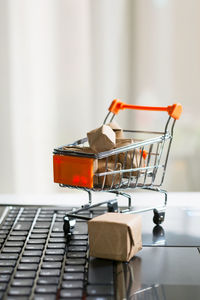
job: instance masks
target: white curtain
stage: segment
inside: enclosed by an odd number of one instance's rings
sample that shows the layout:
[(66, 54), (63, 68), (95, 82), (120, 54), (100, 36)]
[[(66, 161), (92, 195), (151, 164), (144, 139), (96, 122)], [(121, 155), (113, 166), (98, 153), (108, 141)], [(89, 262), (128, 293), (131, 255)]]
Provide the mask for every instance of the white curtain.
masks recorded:
[[(168, 190), (199, 190), (198, 172), (200, 141), (199, 143), (200, 125), (198, 116), (199, 104), (200, 51), (199, 20), (200, 2), (183, 0), (70, 0), (0, 0), (0, 86), (1, 108), (0, 115), (1, 137), (0, 162), (1, 166), (0, 193), (44, 193), (61, 192), (53, 182), (52, 151), (54, 147), (72, 142), (85, 136), (87, 131), (99, 126), (102, 122), (112, 99), (119, 98), (128, 103), (137, 103), (145, 105), (168, 105), (178, 101), (182, 102), (184, 109), (183, 119), (178, 120), (165, 185)], [(130, 112), (123, 112), (118, 120), (125, 128), (148, 126), (161, 126), (160, 116), (147, 119), (142, 115), (134, 118)]]

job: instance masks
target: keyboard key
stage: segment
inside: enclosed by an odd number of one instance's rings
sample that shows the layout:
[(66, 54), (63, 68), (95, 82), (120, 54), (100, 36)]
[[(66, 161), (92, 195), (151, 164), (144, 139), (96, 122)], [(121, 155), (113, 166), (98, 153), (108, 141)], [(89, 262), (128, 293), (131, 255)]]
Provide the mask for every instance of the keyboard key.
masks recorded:
[(65, 214), (70, 212), (72, 209), (73, 208), (65, 208), (67, 209), (63, 208), (65, 209), (59, 209), (57, 210), (57, 214), (61, 214), (65, 216)]
[(44, 246), (45, 245), (38, 244), (40, 245), (36, 244), (27, 244), (25, 250), (43, 250)]
[(35, 218), (31, 217), (20, 217), (19, 222), (33, 222), (33, 219)]
[(23, 216), (22, 214), (18, 221), (21, 222), (33, 222), (35, 216), (30, 214), (31, 215), (28, 215), (24, 214)]
[(26, 237), (27, 236), (10, 236), (8, 239), (8, 241), (25, 241)]
[(47, 241), (45, 239), (41, 239), (37, 238), (39, 239), (30, 239), (28, 240), (28, 244), (43, 244)]
[(75, 281), (63, 281), (62, 284), (62, 288), (65, 289), (82, 289), (84, 284), (84, 282), (82, 281), (78, 281), (79, 280)]
[(91, 284), (113, 284), (113, 262), (108, 260), (99, 259), (90, 257), (89, 261), (88, 272), (88, 282)]
[(1, 231), (2, 230), (6, 229), (4, 230), (10, 230), (11, 226), (7, 225), (2, 225), (1, 227)]
[(30, 238), (33, 239), (46, 239), (47, 235), (48, 234), (42, 233), (44, 234), (31, 234)]
[(17, 271), (15, 275), (15, 278), (19, 279), (26, 278), (35, 278), (35, 276), (36, 272), (34, 271)]
[(77, 222), (73, 231), (73, 233), (74, 235), (79, 234), (87, 234), (88, 232), (88, 227), (86, 222)]
[(37, 221), (40, 222), (47, 222), (45, 221), (50, 222), (52, 221), (52, 217), (44, 217), (40, 218), (42, 217), (38, 217)]
[(11, 259), (15, 260), (19, 258), (17, 257), (20, 256), (16, 253), (11, 254), (7, 253), (1, 253), (0, 255), (0, 259), (3, 260), (13, 260)]
[(0, 282), (0, 291), (4, 291), (6, 289), (7, 285), (8, 284), (4, 282)]
[(60, 218), (62, 218), (63, 219), (65, 215), (65, 213), (57, 213), (57, 217)]
[(52, 218), (54, 214), (54, 211), (51, 211), (47, 212), (41, 211), (38, 218)]
[(51, 238), (57, 237), (58, 239), (58, 237), (61, 238), (65, 237), (64, 231), (60, 232), (52, 232), (50, 236), (51, 236)]
[(4, 253), (20, 253), (21, 252), (21, 248), (19, 247), (4, 247), (2, 251)]
[(23, 212), (20, 217), (29, 217), (30, 219), (30, 217), (34, 218), (36, 213), (36, 211), (23, 211)]
[(88, 241), (84, 240), (71, 240), (69, 244), (71, 246), (87, 246), (88, 245)]
[(5, 240), (0, 238), (0, 243), (1, 245), (4, 241)]
[(8, 236), (5, 234), (0, 234), (0, 238), (3, 239), (4, 239)]
[(8, 293), (9, 295), (14, 296), (28, 296), (31, 292), (31, 288), (27, 287), (22, 287), (24, 288), (18, 287), (11, 287)]
[(27, 271), (31, 270), (29, 271), (36, 270), (38, 269), (38, 264), (28, 263), (29, 264), (24, 263), (20, 263), (18, 266), (18, 270), (23, 270)]
[(21, 241), (7, 241), (5, 245), (5, 247), (22, 247), (24, 243)]
[(96, 296), (94, 295), (103, 296), (113, 296), (114, 294), (114, 289), (113, 285), (88, 285), (87, 288), (87, 294), (91, 296)]
[(31, 214), (35, 215), (37, 211), (37, 209), (36, 208), (32, 208), (28, 207), (30, 208), (24, 208), (23, 213), (22, 211), (22, 215), (31, 215)]
[(34, 229), (49, 229), (51, 224), (51, 222), (36, 222), (35, 227), (34, 225)]
[(66, 243), (66, 238), (62, 237), (63, 238), (59, 237), (61, 238), (50, 238), (49, 241), (51, 243)]
[(3, 282), (8, 282), (10, 278), (10, 275), (5, 274), (7, 275), (4, 274), (0, 274), (0, 283)]
[(46, 216), (47, 215), (53, 215), (55, 213), (54, 209), (44, 208), (43, 207), (40, 213), (40, 217), (42, 215)]
[(42, 253), (43, 252), (39, 250), (35, 251), (37, 250), (33, 251), (26, 250), (23, 252), (23, 256), (37, 256), (41, 257)]
[(16, 261), (14, 260), (0, 260), (0, 267), (14, 267), (16, 263)]
[(69, 246), (68, 249), (68, 251), (73, 252), (86, 252), (87, 250), (87, 246)]
[(67, 259), (66, 262), (67, 265), (85, 265), (86, 261), (85, 259)]
[(42, 285), (50, 285), (54, 284), (58, 285), (59, 281), (59, 277), (45, 277), (47, 278), (43, 277), (39, 277), (38, 282), (37, 280), (37, 284)]
[(56, 295), (48, 294), (36, 294), (33, 299), (36, 300), (56, 300)]
[(32, 257), (26, 256), (28, 257), (22, 257), (20, 263), (39, 263), (40, 261), (40, 257)]
[(42, 229), (40, 229), (36, 228), (37, 229), (33, 229), (32, 233), (35, 234), (46, 234), (50, 231), (49, 230), (44, 228)]
[(42, 268), (47, 269), (60, 269), (61, 267), (61, 262), (43, 262), (42, 267)]
[(74, 240), (88, 240), (88, 235), (79, 235), (81, 234), (73, 235), (72, 233), (71, 239)]
[(86, 257), (86, 253), (82, 252), (68, 252), (67, 255), (68, 258), (85, 258)]
[(11, 236), (25, 236), (25, 238), (28, 234), (28, 231), (14, 231), (14, 229), (11, 233)]
[(53, 226), (52, 232), (62, 232), (63, 234), (63, 223), (57, 222), (55, 222)]
[(9, 221), (6, 220), (8, 219), (6, 219), (3, 224), (4, 225), (8, 225), (12, 226), (13, 222)]
[(9, 231), (7, 230), (0, 230), (0, 235), (7, 235)]
[(55, 221), (58, 222), (63, 222), (63, 216), (62, 218), (58, 217), (57, 216)]
[(8, 300), (29, 300), (29, 296), (11, 296), (7, 295), (9, 296), (5, 299)]
[(22, 211), (22, 215), (26, 215), (24, 216), (29, 215), (35, 216), (36, 213), (38, 209), (37, 208), (33, 208), (29, 207), (28, 208), (24, 208), (23, 213)]
[(61, 289), (60, 293), (60, 297), (63, 298), (71, 299), (76, 298), (81, 298), (82, 300), (82, 293), (83, 293), (82, 289)]
[[(87, 296), (87, 300), (114, 300), (114, 297), (112, 296), (96, 296), (98, 297), (94, 296)], [(126, 299), (125, 297), (124, 299)], [(137, 299), (139, 300), (139, 298)]]
[(47, 247), (49, 248), (47, 249), (65, 249), (66, 245), (65, 243), (49, 243)]
[(64, 273), (63, 277), (65, 281), (66, 280), (84, 280), (84, 273), (74, 273), (70, 272), (68, 273)]
[(65, 266), (65, 272), (84, 272), (84, 266), (82, 265), (69, 265)]
[(52, 293), (56, 294), (57, 290), (57, 285), (39, 285), (41, 286), (37, 286), (35, 291), (37, 292), (35, 293), (39, 293), (43, 294), (43, 293), (45, 294)]
[(13, 224), (16, 218), (17, 217), (7, 217), (3, 223), (2, 224), (2, 225), (6, 225), (12, 227)]
[(32, 222), (17, 222), (17, 223), (14, 228), (15, 231), (24, 231), (29, 230), (32, 224)]
[(12, 283), (12, 286), (19, 287), (30, 286), (30, 288), (33, 284), (34, 280), (32, 279), (14, 279)]
[(44, 257), (44, 261), (51, 262), (57, 262), (55, 261), (61, 262), (63, 260), (63, 256), (61, 255), (47, 255)]
[(64, 255), (64, 251), (65, 253), (64, 249), (47, 249), (46, 252), (47, 255)]
[(40, 276), (59, 276), (60, 274), (60, 270), (56, 269), (41, 269), (40, 274)]
[(11, 274), (13, 272), (13, 268), (11, 267), (0, 267), (0, 274)]

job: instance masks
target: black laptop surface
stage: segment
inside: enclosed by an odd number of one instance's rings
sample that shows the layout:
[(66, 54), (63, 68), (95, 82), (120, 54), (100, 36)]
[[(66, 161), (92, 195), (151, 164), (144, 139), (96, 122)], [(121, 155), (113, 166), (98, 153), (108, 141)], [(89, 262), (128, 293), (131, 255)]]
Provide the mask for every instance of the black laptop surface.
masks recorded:
[[(0, 242), (1, 246), (0, 255), (0, 299), (18, 299), (22, 300), (29, 299), (43, 300), (60, 299), (86, 299), (90, 300), (131, 299), (199, 299), (200, 291), (199, 285), (200, 271), (200, 256), (199, 252), (200, 242), (198, 231), (200, 223), (197, 209), (167, 208), (166, 219), (162, 226), (157, 227), (152, 224), (152, 212), (144, 213), (143, 218), (143, 249), (128, 263), (123, 263), (89, 257), (89, 247), (87, 231), (87, 222), (78, 219), (70, 239), (65, 236), (63, 229), (63, 218), (70, 209), (65, 207), (29, 206), (1, 206)], [(84, 213), (93, 217), (105, 212), (107, 208), (101, 208)]]

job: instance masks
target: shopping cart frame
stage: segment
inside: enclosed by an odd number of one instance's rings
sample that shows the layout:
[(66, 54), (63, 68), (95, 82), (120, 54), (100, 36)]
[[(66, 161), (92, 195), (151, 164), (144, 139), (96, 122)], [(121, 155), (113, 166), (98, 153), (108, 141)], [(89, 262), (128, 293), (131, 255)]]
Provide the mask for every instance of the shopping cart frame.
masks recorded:
[[(134, 213), (138, 213), (153, 210), (153, 221), (157, 226), (164, 221), (167, 202), (167, 191), (160, 188), (163, 184), (170, 150), (173, 137), (175, 122), (180, 117), (182, 110), (182, 106), (178, 103), (165, 107), (153, 107), (129, 105), (116, 99), (112, 101), (109, 111), (103, 123), (104, 124), (112, 122), (116, 114), (121, 110), (126, 109), (130, 109), (154, 111), (166, 111), (169, 116), (163, 132), (157, 131), (129, 130), (123, 130), (124, 133), (131, 134), (139, 134), (156, 135), (156, 137), (143, 140), (129, 145), (98, 153), (87, 153), (70, 150), (70, 148), (82, 146), (89, 140), (86, 138), (81, 139), (71, 144), (54, 149), (54, 158), (58, 159), (59, 156), (66, 157), (81, 158), (97, 160), (105, 160), (105, 168), (104, 172), (96, 173), (92, 176), (101, 179), (101, 184), (95, 186), (92, 181), (92, 186), (86, 187), (84, 182), (82, 187), (76, 184), (67, 184), (57, 181), (61, 187), (64, 187), (80, 189), (88, 192), (89, 198), (88, 203), (80, 208), (67, 213), (64, 219), (64, 230), (66, 234), (71, 234), (75, 225), (75, 219), (91, 220), (91, 218), (79, 214), (85, 211), (91, 211), (95, 208), (107, 204), (107, 212)], [(130, 195), (123, 190), (140, 188), (146, 190), (158, 192), (164, 195), (164, 201), (163, 205), (145, 208), (138, 210), (134, 210), (132, 206), (132, 200)], [(116, 198), (94, 204), (92, 204), (92, 191), (104, 191), (116, 194)], [(118, 195), (127, 198), (127, 208), (122, 210), (118, 209)], [(116, 170), (118, 156), (124, 153), (124, 160), (122, 170)], [(115, 157), (115, 166), (114, 170), (108, 171), (108, 162), (110, 157)], [(131, 167), (126, 168), (127, 156), (130, 152), (132, 156), (132, 160)], [(139, 153), (139, 165), (133, 167), (134, 156)], [(157, 173), (162, 167), (162, 175), (159, 182), (155, 183)], [(154, 165), (150, 165), (153, 153), (152, 151), (153, 147), (156, 148)], [(106, 187), (106, 180), (107, 176), (112, 176), (112, 183)], [(165, 149), (165, 160), (161, 163), (164, 147)], [(55, 168), (56, 160), (54, 160), (54, 180), (55, 178)], [(115, 184), (116, 176), (121, 179)], [(144, 156), (146, 160), (144, 166), (142, 163)], [(152, 181), (148, 183), (146, 181), (150, 178)], [(143, 176), (143, 182), (140, 181)], [(168, 142), (166, 149), (166, 142)]]

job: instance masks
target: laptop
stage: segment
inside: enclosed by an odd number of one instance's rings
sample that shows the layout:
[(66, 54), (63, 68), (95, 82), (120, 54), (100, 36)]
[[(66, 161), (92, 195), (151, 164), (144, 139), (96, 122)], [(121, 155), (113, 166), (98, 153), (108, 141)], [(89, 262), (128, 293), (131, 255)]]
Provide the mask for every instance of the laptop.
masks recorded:
[[(68, 207), (40, 206), (1, 206), (0, 229), (0, 299), (18, 299), (22, 300), (29, 299), (41, 300), (64, 299), (86, 299), (90, 300), (135, 299), (199, 299), (200, 289), (199, 285), (200, 271), (200, 255), (198, 251), (200, 244), (193, 231), (194, 241), (192, 245), (192, 237), (187, 245), (188, 238), (183, 241), (184, 232), (174, 230), (175, 240), (172, 231), (172, 220), (177, 213), (174, 208), (168, 208), (166, 215), (166, 222), (156, 230), (153, 224), (149, 222), (151, 213), (146, 214), (143, 219), (143, 249), (128, 263), (117, 262), (90, 257), (88, 240), (87, 221), (78, 218), (70, 238), (66, 235), (63, 229), (63, 217), (72, 209)], [(198, 225), (198, 214), (192, 214), (190, 210), (183, 210), (179, 209), (180, 217), (176, 222), (183, 225), (183, 220), (188, 228), (192, 228), (192, 223)], [(100, 207), (89, 211), (81, 212), (87, 216), (93, 217), (105, 212), (107, 207)], [(192, 232), (188, 235), (192, 236)]]

